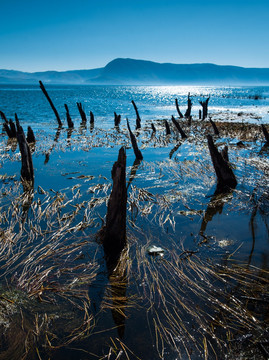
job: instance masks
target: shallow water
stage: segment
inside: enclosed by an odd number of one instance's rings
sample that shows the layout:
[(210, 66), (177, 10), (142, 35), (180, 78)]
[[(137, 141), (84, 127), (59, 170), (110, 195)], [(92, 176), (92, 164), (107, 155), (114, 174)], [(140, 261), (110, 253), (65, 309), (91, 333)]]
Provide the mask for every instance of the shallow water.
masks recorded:
[[(42, 301), (36, 305), (38, 314), (47, 313), (53, 318), (49, 332), (61, 337), (61, 332), (68, 334), (68, 326), (78, 328), (85, 317), (81, 303), (74, 305), (66, 300), (75, 291), (85, 291), (89, 294), (88, 306), (92, 329), (76, 340), (60, 349), (43, 349), (41, 354), (55, 358), (72, 359), (79, 355), (81, 359), (105, 357), (112, 348), (112, 359), (121, 351), (123, 358), (127, 358), (120, 341), (127, 345), (130, 358), (135, 358), (132, 352), (143, 359), (154, 358), (177, 359), (181, 350), (183, 358), (204, 358), (204, 350), (197, 349), (192, 337), (205, 343), (206, 320), (198, 319), (200, 313), (218, 312), (203, 296), (203, 289), (210, 289), (212, 279), (205, 280), (210, 272), (197, 276), (202, 286), (196, 291), (192, 281), (179, 283), (187, 273), (195, 282), (200, 261), (204, 264), (235, 268), (240, 265), (248, 271), (254, 267), (269, 271), (268, 231), (269, 198), (268, 189), (268, 149), (263, 147), (264, 141), (261, 131), (250, 141), (244, 141), (245, 147), (241, 148), (236, 145), (241, 138), (238, 134), (213, 138), (216, 144), (229, 146), (229, 158), (238, 182), (236, 189), (229, 194), (213, 198), (216, 180), (207, 145), (205, 134), (213, 130), (201, 129), (199, 123), (182, 124), (189, 137), (184, 142), (174, 130), (170, 136), (165, 136), (164, 119), (176, 114), (174, 99), (178, 98), (182, 113), (186, 107), (187, 93), (192, 95), (194, 120), (198, 118), (200, 95), (210, 96), (209, 113), (216, 119), (238, 119), (245, 122), (268, 123), (269, 99), (269, 88), (164, 87), (90, 86), (46, 86), (62, 118), (64, 118), (63, 104), (68, 103), (75, 127), (72, 133), (65, 128), (57, 130), (56, 121), (47, 101), (38, 86), (5, 86), (0, 85), (0, 108), (9, 119), (16, 112), (24, 129), (31, 124), (37, 140), (32, 150), (35, 176), (34, 195), (24, 193), (20, 181), (20, 154), (15, 142), (11, 143), (3, 132), (0, 136), (1, 146), (0, 158), (1, 190), (0, 196), (2, 249), (0, 261), (2, 280)], [(126, 146), (128, 192), (127, 227), (129, 254), (123, 262), (123, 270), (108, 280), (102, 247), (96, 238), (105, 218), (106, 206), (111, 189), (111, 170), (121, 146)], [(131, 102), (132, 98), (136, 102), (142, 121), (142, 129), (135, 132), (144, 160), (136, 165), (124, 119), (129, 117), (133, 131), (135, 127), (135, 113)], [(82, 101), (88, 116), (90, 109), (95, 115), (95, 128), (81, 126), (76, 104)], [(181, 325), (174, 329), (168, 320), (183, 303), (187, 307), (180, 310)], [(215, 279), (216, 286), (229, 292), (235, 287), (239, 294), (242, 289), (237, 280), (225, 285)], [(145, 249), (154, 244), (165, 249), (164, 256), (150, 257)], [(120, 129), (114, 129), (113, 111), (123, 115)], [(195, 255), (195, 265), (185, 262), (185, 253)], [(62, 309), (47, 306), (46, 301), (62, 303)], [(158, 332), (161, 323), (171, 334)], [(156, 135), (152, 135), (150, 124), (155, 123), (157, 130)], [(55, 283), (65, 296), (58, 296)], [(29, 316), (29, 305), (25, 306), (25, 317)], [(50, 341), (58, 345), (54, 337), (49, 335)], [(54, 286), (54, 291), (41, 289)], [(244, 116), (238, 116), (237, 112), (244, 112)], [(182, 273), (175, 272), (182, 267)]]

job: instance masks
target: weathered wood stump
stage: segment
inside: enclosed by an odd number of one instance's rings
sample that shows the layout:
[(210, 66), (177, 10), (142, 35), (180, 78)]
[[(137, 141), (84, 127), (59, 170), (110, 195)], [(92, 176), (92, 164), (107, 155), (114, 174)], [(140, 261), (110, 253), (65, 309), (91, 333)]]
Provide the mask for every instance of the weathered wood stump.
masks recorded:
[(215, 121), (214, 123), (210, 117), (209, 120), (213, 128), (214, 132), (214, 134), (218, 136), (219, 135), (219, 131), (215, 123)]
[(269, 134), (266, 127), (262, 124), (261, 123), (262, 130), (266, 140), (266, 144), (269, 145)]
[(104, 229), (103, 242), (104, 250), (106, 258), (111, 259), (110, 264), (117, 260), (121, 252), (126, 245), (126, 212), (127, 200), (126, 177), (126, 155), (124, 147), (119, 150), (118, 159), (114, 164), (112, 170), (112, 175), (113, 185), (110, 197), (108, 203), (107, 213), (106, 218), (106, 223)]
[(115, 111), (114, 114), (114, 123), (115, 127), (119, 126), (119, 125), (121, 121), (121, 115), (118, 115)]
[(3, 121), (4, 121), (3, 126), (3, 127), (9, 138), (16, 138), (16, 129), (15, 125), (12, 120), (8, 121), (5, 115), (2, 111), (0, 111), (0, 115)]
[(227, 160), (228, 158), (228, 148), (224, 150), (224, 153), (220, 153), (214, 143), (211, 135), (207, 136), (208, 141), (208, 145), (212, 161), (217, 177), (217, 188), (215, 194), (226, 192), (236, 187), (237, 181), (233, 172)]
[(33, 143), (37, 142), (36, 141), (33, 130), (32, 129), (30, 126), (28, 126), (27, 135), (26, 139), (28, 144)]
[(82, 103), (78, 102), (76, 103), (80, 114), (82, 120), (82, 124), (86, 124), (87, 120), (87, 118), (84, 110), (82, 106)]
[(17, 114), (15, 114), (16, 123), (17, 131), (17, 142), (18, 140), (21, 156), (21, 160), (22, 164), (21, 171), (21, 178), (23, 182), (27, 182), (30, 186), (32, 186), (34, 181), (34, 175), (32, 158), (29, 146), (26, 140), (25, 135), (23, 129), (20, 125), (19, 120), (17, 116)]
[(201, 105), (203, 110), (202, 115), (202, 120), (204, 120), (208, 115), (208, 104), (210, 97), (210, 95), (205, 101), (201, 101), (199, 102)]
[(136, 139), (130, 128), (129, 122), (127, 118), (127, 125), (129, 132), (131, 140), (131, 142), (136, 158), (136, 159), (140, 160), (144, 159), (143, 158), (142, 154), (138, 147), (136, 140)]
[(141, 128), (141, 119), (136, 105), (134, 101), (132, 99), (132, 103), (134, 107), (136, 114), (136, 130), (140, 128)]
[(170, 127), (166, 119), (165, 121), (166, 135), (170, 135), (171, 133)]
[(68, 106), (66, 105), (68, 104), (64, 104), (65, 109), (66, 111), (66, 115), (68, 126), (69, 129), (73, 129), (74, 128), (74, 124), (71, 118)]
[(199, 120), (203, 119), (202, 118), (202, 112), (203, 111), (199, 110)]
[(192, 102), (190, 97), (190, 93), (188, 93), (187, 108), (187, 109), (185, 113), (185, 117), (187, 118), (191, 116), (191, 114)]
[(172, 121), (175, 126), (181, 135), (182, 139), (188, 138), (187, 137), (187, 136), (179, 124), (175, 119), (173, 115), (172, 117)]
[(62, 126), (62, 123), (59, 115), (58, 112), (53, 103), (45, 88), (45, 87), (42, 82), (43, 81), (39, 81), (40, 87), (42, 91), (47, 99), (55, 115), (58, 122), (58, 125), (61, 126)]
[(94, 115), (92, 111), (90, 111), (90, 124), (93, 125), (94, 123)]
[(151, 123), (151, 126), (153, 133), (156, 133), (156, 129), (153, 123)]
[(175, 102), (177, 111), (180, 118), (183, 118), (183, 114), (181, 112), (179, 108), (178, 101), (177, 97), (175, 100)]

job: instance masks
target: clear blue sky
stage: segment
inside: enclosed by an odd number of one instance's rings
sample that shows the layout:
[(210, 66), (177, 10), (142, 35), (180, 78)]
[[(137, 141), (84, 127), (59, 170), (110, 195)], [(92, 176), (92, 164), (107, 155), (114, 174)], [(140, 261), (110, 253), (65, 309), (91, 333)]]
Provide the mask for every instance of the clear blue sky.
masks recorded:
[(103, 66), (114, 58), (125, 57), (163, 62), (186, 63), (209, 62), (219, 64), (236, 65), (248, 67), (269, 67), (269, 0), (203, 0), (95, 0), (45, 0), (0, 0), (0, 68), (28, 71), (89, 69)]

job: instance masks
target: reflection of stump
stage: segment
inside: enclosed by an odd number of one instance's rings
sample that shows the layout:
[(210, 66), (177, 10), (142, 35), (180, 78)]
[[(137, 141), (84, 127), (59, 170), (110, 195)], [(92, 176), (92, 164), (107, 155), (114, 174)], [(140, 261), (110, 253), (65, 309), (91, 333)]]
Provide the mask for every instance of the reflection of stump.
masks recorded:
[(227, 161), (228, 157), (228, 147), (223, 153), (223, 155), (219, 152), (214, 143), (211, 135), (208, 135), (208, 145), (210, 152), (212, 161), (217, 177), (217, 188), (216, 193), (219, 193), (227, 191), (228, 189), (235, 188), (237, 184), (237, 181), (233, 172)]
[(111, 259), (112, 263), (119, 257), (120, 253), (126, 244), (126, 210), (127, 200), (126, 177), (126, 156), (125, 149), (122, 147), (119, 151), (118, 160), (114, 164), (112, 170), (113, 187), (111, 193), (108, 204), (106, 219), (106, 224), (104, 230), (104, 237), (103, 239), (104, 251), (107, 258)]

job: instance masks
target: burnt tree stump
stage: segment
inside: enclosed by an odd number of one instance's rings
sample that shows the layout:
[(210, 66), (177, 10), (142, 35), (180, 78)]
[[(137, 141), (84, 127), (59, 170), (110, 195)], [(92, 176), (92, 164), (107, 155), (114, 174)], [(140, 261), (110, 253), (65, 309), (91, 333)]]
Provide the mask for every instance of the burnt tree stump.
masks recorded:
[(112, 170), (112, 174), (113, 186), (108, 203), (106, 219), (106, 223), (104, 228), (103, 245), (106, 258), (112, 259), (109, 264), (113, 264), (113, 259), (117, 260), (121, 252), (126, 245), (126, 213), (127, 199), (126, 176), (126, 153), (124, 147), (119, 150), (118, 159), (114, 164)]
[(181, 112), (179, 108), (178, 101), (177, 97), (175, 100), (175, 102), (177, 111), (180, 118), (183, 118), (183, 114)]
[(32, 129), (29, 125), (27, 131), (27, 135), (26, 139), (28, 144), (33, 143), (37, 142), (36, 141), (33, 130)]
[(172, 117), (172, 121), (175, 126), (181, 135), (182, 139), (187, 138), (187, 136), (179, 124), (175, 119), (173, 115)]
[(269, 134), (266, 127), (262, 124), (261, 123), (262, 130), (266, 140), (266, 144), (269, 145)]
[(4, 113), (5, 112), (0, 111), (0, 115), (3, 121), (7, 124), (8, 124), (8, 121)]
[(90, 124), (93, 125), (94, 123), (94, 115), (92, 111), (90, 111)]
[(210, 117), (209, 120), (213, 128), (214, 132), (214, 134), (218, 136), (219, 135), (219, 131), (215, 123), (215, 121), (214, 123)]
[(136, 158), (136, 159), (140, 160), (144, 159), (143, 158), (142, 154), (138, 147), (136, 140), (136, 139), (130, 128), (129, 122), (127, 118), (127, 125), (129, 132), (131, 140), (131, 142)]
[(166, 135), (170, 135), (171, 133), (170, 127), (166, 119), (165, 121)]
[(218, 150), (214, 143), (211, 135), (207, 136), (208, 141), (208, 145), (210, 152), (212, 162), (216, 173), (217, 179), (217, 188), (215, 194), (225, 192), (236, 187), (237, 181), (233, 172), (227, 160), (228, 158), (228, 148), (221, 154)]
[(23, 182), (26, 182), (33, 186), (34, 179), (34, 175), (32, 158), (29, 146), (26, 140), (25, 135), (23, 129), (20, 125), (17, 115), (16, 113), (15, 115), (17, 131), (17, 142), (18, 140), (21, 156), (21, 160), (22, 164), (21, 171), (21, 178)]
[(118, 127), (121, 121), (121, 115), (118, 115), (115, 111), (114, 113), (114, 123), (115, 127)]
[(185, 113), (185, 117), (188, 118), (192, 115), (191, 114), (192, 102), (190, 97), (190, 93), (188, 93), (187, 108), (187, 109)]
[(66, 111), (66, 115), (68, 126), (69, 129), (73, 129), (74, 128), (74, 124), (71, 118), (68, 106), (66, 105), (68, 104), (64, 104), (65, 109)]
[(210, 95), (206, 100), (198, 102), (201, 104), (203, 112), (202, 113), (202, 120), (204, 120), (208, 115), (208, 101), (209, 103)]
[(44, 86), (42, 82), (43, 81), (39, 81), (40, 87), (42, 91), (47, 99), (55, 115), (58, 122), (59, 126), (62, 126), (62, 123), (59, 115), (58, 112), (53, 103)]
[(140, 128), (141, 128), (141, 119), (136, 105), (134, 101), (132, 99), (132, 103), (134, 107), (136, 114), (136, 130)]
[(3, 121), (4, 121), (3, 126), (3, 127), (9, 138), (16, 138), (16, 128), (14, 123), (10, 118), (10, 121), (8, 121), (5, 115), (2, 111), (0, 111), (0, 115)]
[(153, 133), (156, 133), (156, 129), (153, 123), (151, 123), (151, 126)]
[(82, 106), (82, 103), (78, 102), (77, 101), (77, 106), (82, 120), (82, 124), (86, 124), (87, 120), (87, 118), (84, 110)]

